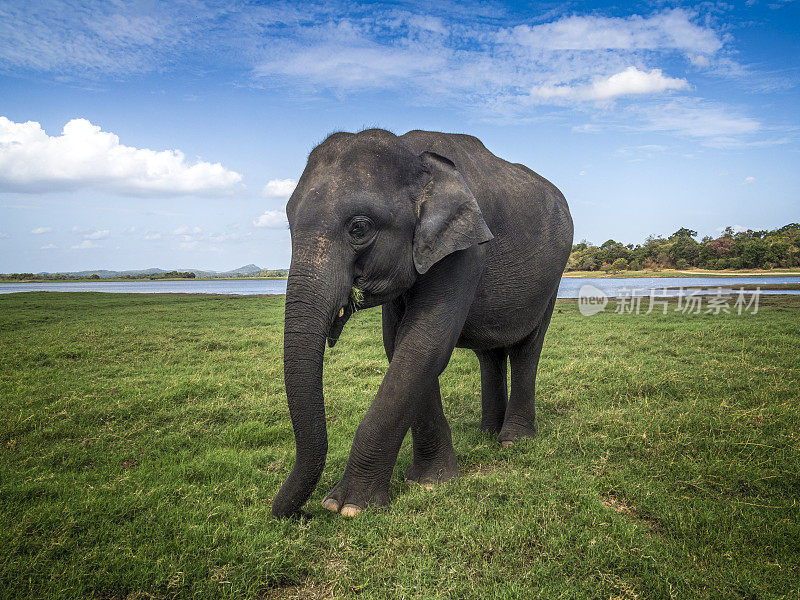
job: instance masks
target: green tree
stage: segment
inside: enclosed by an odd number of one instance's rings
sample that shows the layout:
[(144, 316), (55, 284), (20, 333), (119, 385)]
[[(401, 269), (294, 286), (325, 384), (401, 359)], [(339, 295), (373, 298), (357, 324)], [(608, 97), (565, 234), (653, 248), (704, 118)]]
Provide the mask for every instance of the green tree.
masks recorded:
[(735, 249), (738, 253), (742, 266), (748, 268), (752, 268), (762, 266), (765, 261), (765, 257), (769, 248), (765, 241), (757, 238), (743, 240), (741, 244), (736, 244)]
[(623, 258), (617, 258), (611, 265), (611, 272), (618, 272), (623, 271), (628, 269), (628, 261)]
[(688, 236), (682, 236), (675, 238), (674, 242), (669, 249), (667, 253), (671, 261), (677, 265), (678, 261), (682, 261), (688, 266), (697, 266), (700, 255), (700, 246), (696, 240)]
[(610, 239), (602, 244), (595, 258), (599, 261), (613, 263), (616, 259), (621, 258), (628, 260), (631, 256), (631, 250), (624, 245), (612, 239)]
[(669, 238), (694, 238), (698, 235), (696, 231), (686, 228), (681, 228), (672, 234)]

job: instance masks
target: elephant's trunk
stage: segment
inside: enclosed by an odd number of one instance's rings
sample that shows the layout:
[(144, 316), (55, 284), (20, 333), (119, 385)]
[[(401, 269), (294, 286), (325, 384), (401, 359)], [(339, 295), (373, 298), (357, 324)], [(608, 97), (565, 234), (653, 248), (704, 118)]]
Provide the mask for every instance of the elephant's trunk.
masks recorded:
[(326, 338), (348, 294), (349, 282), (330, 263), (330, 257), (321, 257), (321, 246), (310, 256), (304, 252), (293, 251), (293, 258), (287, 283), (284, 340), (284, 374), (287, 397), (296, 443), (296, 459), (293, 469), (273, 501), (272, 512), (276, 517), (285, 517), (297, 514), (313, 492), (322, 474), (327, 455), (327, 432), (322, 382), (323, 360)]

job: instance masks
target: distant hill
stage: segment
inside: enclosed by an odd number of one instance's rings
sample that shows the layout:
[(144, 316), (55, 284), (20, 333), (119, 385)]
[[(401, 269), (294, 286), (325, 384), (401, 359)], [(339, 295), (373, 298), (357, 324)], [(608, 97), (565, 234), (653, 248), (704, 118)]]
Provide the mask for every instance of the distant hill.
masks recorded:
[(173, 271), (194, 273), (196, 277), (215, 278), (219, 278), (243, 276), (254, 276), (260, 274), (264, 269), (251, 263), (235, 269), (223, 272), (210, 270), (205, 270), (189, 268), (169, 269), (153, 268), (134, 270), (129, 270), (115, 271), (103, 269), (89, 270), (70, 272), (42, 272), (35, 274), (44, 277), (62, 275), (69, 277), (82, 278), (86, 278), (96, 275), (101, 278), (116, 278), (128, 276), (138, 276), (160, 274), (167, 273)]
[(262, 268), (254, 264), (250, 263), (251, 264), (246, 265), (230, 271), (225, 273), (229, 275), (234, 275), (238, 274), (243, 275), (252, 275), (260, 273), (262, 270)]

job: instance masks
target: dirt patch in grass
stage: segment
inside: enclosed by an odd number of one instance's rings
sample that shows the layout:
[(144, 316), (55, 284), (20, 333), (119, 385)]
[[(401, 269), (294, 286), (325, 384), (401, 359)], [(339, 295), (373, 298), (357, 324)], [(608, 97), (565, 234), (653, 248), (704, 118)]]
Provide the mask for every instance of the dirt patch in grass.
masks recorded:
[(649, 531), (654, 532), (658, 532), (662, 529), (660, 523), (654, 518), (640, 515), (635, 506), (628, 500), (611, 492), (602, 498), (602, 503), (604, 507), (618, 514), (623, 515), (628, 518), (636, 520), (646, 526)]

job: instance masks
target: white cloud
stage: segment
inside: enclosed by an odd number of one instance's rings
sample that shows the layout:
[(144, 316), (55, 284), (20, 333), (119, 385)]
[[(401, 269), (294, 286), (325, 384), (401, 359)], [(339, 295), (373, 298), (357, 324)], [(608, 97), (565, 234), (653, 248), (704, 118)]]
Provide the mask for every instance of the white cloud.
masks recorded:
[[(184, 2), (150, 4), (84, 1), (78, 11), (70, 0), (51, 0), (46, 3), (0, 3), (0, 63), (9, 68), (56, 72), (86, 77), (104, 73), (123, 74), (173, 68), (181, 58), (207, 55), (219, 60), (256, 61), (256, 73), (265, 76), (282, 75), (333, 82), (333, 86), (404, 87), (413, 74), (432, 74), (434, 79), (455, 81), (466, 71), (487, 79), (515, 54), (609, 51), (620, 52), (678, 52), (694, 55), (713, 55), (723, 47), (724, 38), (696, 12), (680, 8), (643, 15), (608, 17), (598, 14), (555, 17), (560, 13), (552, 9), (537, 16), (547, 22), (502, 26), (496, 10), (478, 3), (441, 3), (424, 11), (412, 4), (367, 5), (341, 2), (308, 3), (300, 7), (285, 2), (268, 4)], [(501, 70), (513, 74), (524, 62)]]
[(84, 234), (84, 239), (88, 239), (95, 240), (107, 238), (110, 232), (108, 229), (103, 230), (96, 230), (90, 233)]
[(71, 246), (72, 249), (87, 249), (96, 248), (99, 246), (95, 242), (86, 239), (78, 244)]
[(439, 74), (447, 68), (446, 48), (437, 48), (428, 51), (418, 44), (405, 44), (401, 46), (385, 45), (365, 39), (360, 33), (353, 33), (353, 39), (344, 38), (340, 35), (334, 35), (311, 46), (299, 44), (275, 59), (263, 62), (255, 70), (256, 77), (280, 75), (318, 83), (339, 89), (394, 88), (404, 82)]
[[(753, 92), (758, 76), (753, 69), (738, 64), (732, 25), (721, 23), (724, 6), (707, 4), (612, 17), (583, 4), (529, 10), (526, 18), (514, 11), (503, 12), (475, 2), (438, 4), (429, 8), (413, 3), (367, 5), (337, 1), (294, 6), (290, 3), (191, 3), (191, 11), (184, 2), (150, 4), (86, 1), (79, 12), (69, 0), (51, 0), (45, 4), (0, 2), (0, 68), (5, 72), (23, 70), (58, 73), (60, 77), (84, 79), (112, 73), (116, 77), (155, 70), (176, 71), (189, 60), (210, 60), (251, 72), (251, 85), (277, 89), (282, 85), (298, 96), (332, 92), (342, 99), (363, 90), (392, 90), (410, 104), (453, 108), (487, 119), (506, 121), (563, 118), (562, 106), (577, 105), (578, 110), (594, 110), (592, 128), (615, 126), (691, 135), (684, 129), (646, 112), (627, 112), (624, 119), (600, 106), (618, 99), (620, 105), (646, 105), (655, 94), (689, 94), (697, 71), (733, 80)], [(240, 187), (241, 175), (204, 161), (190, 167), (180, 152), (129, 149), (137, 160), (121, 161), (119, 172), (105, 168), (87, 169), (65, 176), (48, 161), (15, 164), (23, 173), (10, 181), (0, 162), (0, 186), (28, 191), (90, 187), (134, 195), (163, 194), (222, 194)], [(124, 167), (144, 162), (136, 152), (152, 152), (151, 163), (170, 163), (164, 174)], [(724, 148), (742, 144), (747, 132), (718, 135), (713, 143)], [(788, 76), (777, 75), (760, 85), (795, 85)], [(262, 193), (267, 197), (286, 197), (285, 191), (273, 190), (269, 182)], [(24, 169), (46, 170), (34, 177)], [(747, 146), (763, 141), (750, 139)]]
[(198, 234), (202, 233), (202, 229), (196, 226), (192, 227), (187, 226), (186, 224), (175, 229), (171, 233), (174, 235), (181, 235)]
[(646, 17), (635, 15), (623, 18), (595, 16), (570, 16), (551, 22), (532, 26), (520, 25), (502, 33), (500, 38), (531, 48), (553, 50), (651, 50), (668, 49), (707, 54), (711, 54), (722, 48), (722, 40), (712, 29), (691, 22), (694, 14), (682, 9), (672, 9)]
[(37, 235), (52, 232), (54, 228), (50, 227), (38, 227), (31, 230), (31, 233)]
[(161, 239), (161, 233), (155, 232), (147, 232), (144, 237), (144, 239), (149, 241)]
[[(600, 100), (690, 88), (686, 79), (665, 76), (656, 61), (672, 59), (676, 53), (716, 60), (725, 39), (693, 12), (681, 9), (666, 10), (646, 16), (634, 15), (628, 17), (576, 16), (562, 17), (546, 23), (503, 28), (473, 15), (472, 19), (455, 18), (424, 28), (425, 22), (401, 11), (399, 16), (386, 16), (378, 9), (372, 15), (355, 18), (322, 14), (319, 19), (291, 19), (282, 22), (286, 34), (273, 38), (266, 56), (254, 69), (255, 78), (269, 78), (270, 82), (288, 81), (294, 90), (306, 83), (309, 91), (329, 88), (340, 94), (365, 89), (395, 89), (410, 96), (415, 103), (442, 104), (457, 102), (459, 106), (502, 115), (531, 112), (531, 89), (537, 104), (563, 104), (569, 100)], [(650, 70), (632, 67), (646, 62), (655, 67)]]
[(630, 67), (624, 71), (615, 74), (607, 78), (598, 78), (592, 82), (590, 93), (592, 99), (601, 100), (612, 99), (619, 96), (638, 94), (652, 94), (672, 90), (685, 89), (689, 87), (686, 80), (664, 76), (659, 68), (648, 71), (642, 71), (634, 67)]
[(748, 176), (743, 180), (743, 184), (746, 185), (754, 184), (756, 182), (756, 178), (752, 176)]
[(637, 109), (638, 115), (645, 121), (641, 128), (647, 130), (673, 133), (683, 136), (702, 139), (707, 146), (724, 147), (741, 143), (739, 138), (757, 133), (762, 129), (762, 125), (756, 120), (733, 112), (723, 105), (705, 101), (676, 100), (664, 104)]
[(40, 247), (40, 250), (45, 250), (56, 249), (57, 247), (57, 246), (51, 243)]
[(152, 71), (165, 64), (180, 50), (186, 50), (186, 40), (198, 33), (198, 27), (207, 26), (214, 13), (200, 3), (193, 3), (190, 10), (185, 10), (185, 3), (179, 2), (146, 6), (130, 3), (83, 1), (77, 4), (68, 0), (49, 0), (45, 2), (0, 2), (0, 62), (7, 68), (11, 67), (58, 72), (62, 74), (75, 73), (85, 77), (101, 73), (122, 74)]
[(621, 96), (651, 94), (655, 94), (671, 90), (687, 89), (689, 86), (687, 80), (665, 76), (660, 69), (653, 69), (649, 71), (644, 71), (634, 67), (629, 67), (625, 70), (606, 77), (594, 77), (591, 83), (574, 85), (545, 85), (532, 88), (531, 95), (542, 100), (554, 100), (559, 99), (605, 101), (612, 100)]
[(288, 222), (284, 211), (274, 210), (267, 210), (253, 221), (253, 225), (257, 227), (270, 228), (283, 228), (288, 227)]
[(626, 156), (640, 154), (644, 153), (649, 154), (659, 152), (663, 152), (667, 150), (667, 146), (656, 144), (644, 144), (646, 145), (629, 146), (625, 146), (618, 149), (615, 153), (622, 156)]
[[(217, 243), (229, 241), (242, 241), (252, 237), (252, 232), (242, 232), (234, 231), (229, 233), (209, 233), (207, 237), (208, 242)], [(236, 230), (236, 227), (232, 228)]]
[(293, 192), (297, 184), (296, 180), (290, 179), (274, 179), (269, 181), (262, 190), (262, 196), (268, 198), (288, 198)]
[(179, 150), (157, 151), (126, 146), (113, 133), (105, 132), (85, 119), (73, 119), (65, 125), (60, 136), (48, 136), (38, 122), (16, 123), (0, 115), (0, 186), (6, 191), (33, 193), (85, 189), (97, 189), (129, 195), (218, 195), (232, 192), (239, 187), (242, 175), (224, 168), (221, 164), (198, 161), (190, 165)]
[(0, 239), (6, 239), (10, 238), (10, 235), (8, 233), (4, 232), (0, 232)]

